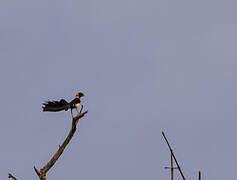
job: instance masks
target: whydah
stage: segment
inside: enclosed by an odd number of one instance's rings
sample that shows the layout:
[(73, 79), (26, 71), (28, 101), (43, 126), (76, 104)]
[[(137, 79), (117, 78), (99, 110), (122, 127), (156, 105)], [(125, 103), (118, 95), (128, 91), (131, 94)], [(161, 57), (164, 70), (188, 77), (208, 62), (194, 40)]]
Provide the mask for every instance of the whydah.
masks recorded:
[(84, 96), (84, 94), (80, 92), (78, 93), (76, 93), (75, 99), (72, 100), (72, 101), (68, 103), (65, 99), (61, 99), (60, 101), (47, 101), (44, 103), (43, 104), (43, 111), (56, 112), (65, 110), (66, 112), (69, 108), (71, 111), (72, 119), (73, 117), (72, 110), (75, 109), (76, 109), (78, 113), (79, 113), (78, 109), (80, 105), (80, 98)]

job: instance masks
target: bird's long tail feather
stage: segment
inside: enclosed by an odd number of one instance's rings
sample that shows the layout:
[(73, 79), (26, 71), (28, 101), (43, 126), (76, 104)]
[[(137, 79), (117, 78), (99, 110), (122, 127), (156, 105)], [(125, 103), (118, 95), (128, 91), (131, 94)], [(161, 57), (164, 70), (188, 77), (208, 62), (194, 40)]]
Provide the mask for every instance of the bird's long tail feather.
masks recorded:
[(67, 111), (70, 107), (70, 105), (66, 100), (62, 99), (59, 101), (48, 101), (44, 103), (43, 104), (43, 111), (57, 112), (60, 111), (64, 110)]

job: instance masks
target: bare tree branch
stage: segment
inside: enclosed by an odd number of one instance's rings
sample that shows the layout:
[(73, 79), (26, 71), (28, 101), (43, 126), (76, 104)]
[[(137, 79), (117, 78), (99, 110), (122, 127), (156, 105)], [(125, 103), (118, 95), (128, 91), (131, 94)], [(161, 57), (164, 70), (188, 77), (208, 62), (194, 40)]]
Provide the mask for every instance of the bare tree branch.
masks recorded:
[(59, 144), (59, 149), (57, 151), (50, 160), (42, 169), (38, 170), (34, 167), (34, 169), (40, 180), (47, 180), (46, 178), (46, 174), (49, 170), (55, 163), (61, 155), (68, 144), (72, 138), (76, 130), (78, 122), (79, 122), (80, 118), (81, 118), (89, 111), (82, 112), (83, 106), (82, 104), (82, 106), (79, 114), (72, 119), (72, 126), (70, 131), (68, 135), (61, 146)]
[(8, 175), (9, 180), (11, 177), (13, 180), (17, 180), (17, 178), (10, 173)]

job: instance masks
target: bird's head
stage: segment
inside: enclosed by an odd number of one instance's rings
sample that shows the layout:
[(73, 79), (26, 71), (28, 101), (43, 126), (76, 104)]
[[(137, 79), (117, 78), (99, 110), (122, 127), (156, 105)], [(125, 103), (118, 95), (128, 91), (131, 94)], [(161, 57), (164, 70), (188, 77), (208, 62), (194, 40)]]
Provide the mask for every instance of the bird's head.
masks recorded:
[(76, 94), (76, 98), (80, 98), (84, 96), (84, 94), (80, 92)]

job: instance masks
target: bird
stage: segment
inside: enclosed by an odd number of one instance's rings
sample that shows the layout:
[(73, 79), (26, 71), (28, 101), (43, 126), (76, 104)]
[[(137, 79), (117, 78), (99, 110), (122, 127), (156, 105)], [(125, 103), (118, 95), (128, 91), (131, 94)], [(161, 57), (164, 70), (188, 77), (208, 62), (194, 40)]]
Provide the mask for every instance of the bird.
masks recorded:
[(64, 99), (59, 100), (61, 101), (48, 101), (44, 102), (42, 108), (43, 108), (43, 112), (47, 112), (45, 111), (52, 112), (56, 112), (65, 110), (66, 112), (69, 108), (71, 110), (71, 114), (73, 119), (73, 115), (72, 110), (75, 109), (76, 109), (78, 113), (79, 113), (78, 109), (80, 105), (80, 98), (84, 96), (84, 94), (80, 92), (77, 92), (75, 98), (70, 102), (68, 102)]

